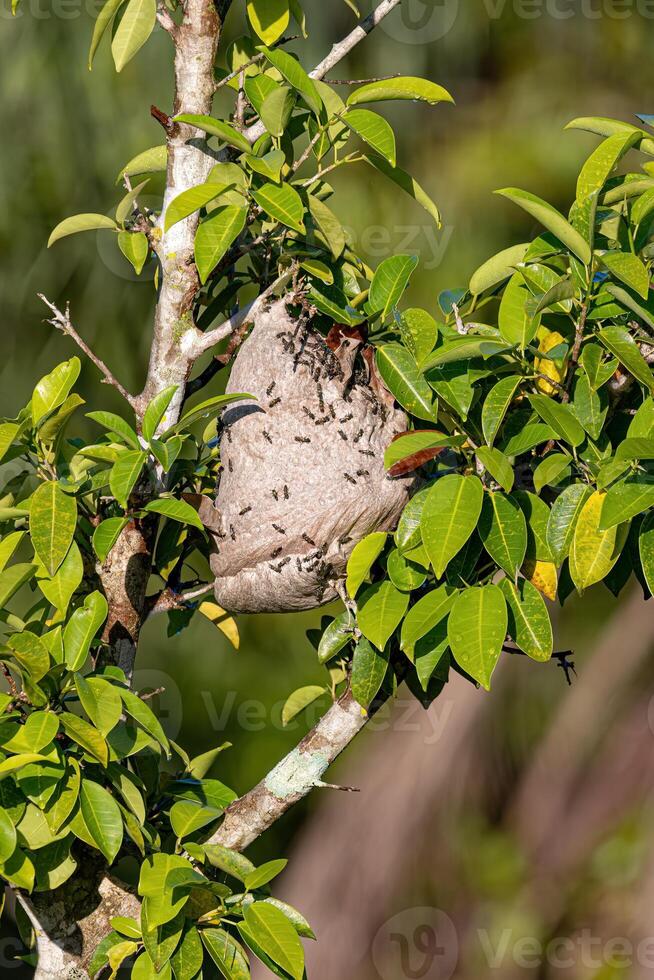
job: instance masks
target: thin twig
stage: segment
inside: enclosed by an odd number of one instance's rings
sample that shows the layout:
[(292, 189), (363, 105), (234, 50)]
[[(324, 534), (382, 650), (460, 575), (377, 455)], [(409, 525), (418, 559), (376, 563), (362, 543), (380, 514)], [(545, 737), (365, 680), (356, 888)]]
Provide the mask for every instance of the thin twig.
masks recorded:
[(395, 74), (363, 79), (326, 79), (327, 83), (331, 85), (358, 85), (375, 83), (400, 77), (400, 73), (393, 73)]
[(45, 321), (49, 323), (56, 329), (69, 336), (102, 373), (104, 382), (116, 388), (119, 392), (133, 408), (136, 404), (136, 400), (115, 377), (105, 363), (93, 353), (87, 344), (80, 336), (71, 322), (69, 305), (67, 302), (65, 314), (61, 311), (42, 294), (36, 294), (52, 312), (53, 316)]
[[(309, 74), (311, 78), (321, 80), (355, 47), (370, 34), (373, 29), (394, 9), (399, 6), (402, 0), (384, 0), (358, 25), (343, 39), (334, 45), (329, 53)], [(264, 124), (260, 121), (248, 128), (244, 134), (250, 143), (254, 144), (266, 131)]]

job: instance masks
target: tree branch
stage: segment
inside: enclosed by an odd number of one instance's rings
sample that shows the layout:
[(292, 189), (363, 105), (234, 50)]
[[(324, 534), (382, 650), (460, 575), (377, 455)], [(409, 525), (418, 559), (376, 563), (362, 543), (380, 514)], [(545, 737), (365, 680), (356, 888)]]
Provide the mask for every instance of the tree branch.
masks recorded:
[[(320, 80), (351, 52), (361, 41), (365, 39), (380, 22), (394, 9), (399, 6), (402, 0), (383, 0), (380, 4), (356, 27), (344, 38), (333, 46), (330, 52), (309, 74), (311, 78)], [(254, 144), (266, 131), (264, 124), (260, 120), (247, 129), (244, 134), (250, 143)]]
[(135, 399), (115, 377), (106, 364), (94, 354), (86, 343), (77, 332), (71, 321), (69, 305), (67, 303), (65, 313), (61, 311), (42, 294), (38, 292), (38, 296), (54, 315), (46, 321), (66, 335), (70, 337), (99, 370), (103, 376), (104, 383), (111, 385), (121, 394), (133, 408), (135, 404)]

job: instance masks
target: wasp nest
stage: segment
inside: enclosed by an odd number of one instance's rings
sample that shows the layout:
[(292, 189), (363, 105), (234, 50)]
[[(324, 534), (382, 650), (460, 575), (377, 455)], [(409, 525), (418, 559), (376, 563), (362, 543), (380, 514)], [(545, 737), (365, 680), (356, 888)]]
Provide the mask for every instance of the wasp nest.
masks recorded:
[(233, 612), (259, 613), (310, 609), (334, 599), (353, 545), (371, 531), (393, 529), (409, 496), (413, 478), (390, 479), (384, 471), (383, 452), (393, 437), (406, 429), (407, 417), (394, 407), (393, 400), (376, 375), (372, 353), (358, 330), (334, 326), (326, 339), (303, 318), (291, 318), (285, 300), (278, 300), (257, 316), (254, 327), (234, 360), (227, 391), (252, 393), (258, 401), (236, 402), (224, 412), (221, 446), (222, 469), (211, 530), (216, 548), (212, 558), (217, 603)]

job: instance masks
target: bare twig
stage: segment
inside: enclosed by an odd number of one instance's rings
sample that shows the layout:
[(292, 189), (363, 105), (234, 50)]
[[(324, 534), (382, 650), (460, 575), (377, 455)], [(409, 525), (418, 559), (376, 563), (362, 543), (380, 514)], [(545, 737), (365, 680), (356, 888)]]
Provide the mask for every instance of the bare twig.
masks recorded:
[(178, 609), (182, 609), (190, 603), (213, 591), (213, 584), (205, 584), (194, 589), (184, 592), (178, 592), (171, 588), (166, 588), (157, 596), (148, 613), (149, 617)]
[(175, 38), (178, 30), (176, 23), (163, 3), (159, 3), (157, 7), (157, 20), (162, 28), (174, 38)]
[(86, 343), (80, 336), (71, 322), (69, 306), (67, 303), (65, 313), (59, 310), (56, 305), (50, 302), (43, 294), (39, 293), (38, 296), (54, 315), (46, 320), (54, 327), (70, 337), (99, 370), (103, 374), (103, 382), (116, 388), (129, 404), (134, 407), (135, 399), (116, 378), (104, 362), (94, 354)]
[(400, 77), (398, 72), (394, 74), (364, 79), (329, 79), (327, 84), (334, 85), (358, 85), (374, 83)]
[[(399, 6), (402, 0), (383, 0), (368, 16), (343, 39), (334, 45), (329, 53), (309, 74), (311, 78), (321, 80), (341, 61), (394, 9)], [(247, 128), (245, 135), (251, 144), (255, 143), (266, 131), (264, 124), (260, 121)]]

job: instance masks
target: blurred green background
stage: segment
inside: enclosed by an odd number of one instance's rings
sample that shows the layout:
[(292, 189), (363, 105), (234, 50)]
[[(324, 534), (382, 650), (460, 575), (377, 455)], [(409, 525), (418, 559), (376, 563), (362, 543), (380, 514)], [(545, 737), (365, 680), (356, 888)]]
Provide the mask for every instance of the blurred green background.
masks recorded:
[[(649, 699), (654, 618), (635, 592), (617, 603), (601, 585), (556, 614), (557, 647), (574, 647), (579, 678), (570, 689), (557, 666), (536, 667), (513, 657), (503, 667), (492, 696), (455, 687), (425, 715), (406, 704), (367, 733), (334, 770), (334, 779), (358, 785), (360, 795), (317, 793), (252, 848), (255, 859), (296, 853), (279, 893), (303, 907), (323, 941), (308, 958), (314, 980), (400, 980), (404, 977), (569, 977), (600, 980), (654, 976), (654, 955), (607, 955), (604, 944), (622, 936), (635, 943), (654, 934), (654, 841), (650, 831), (653, 740)], [(416, 252), (421, 260), (408, 299), (433, 310), (440, 290), (460, 286), (486, 256), (533, 233), (528, 217), (491, 193), (500, 186), (521, 185), (566, 210), (573, 195), (576, 171), (596, 140), (562, 128), (575, 115), (606, 115), (629, 119), (652, 110), (654, 5), (641, 0), (483, 2), (408, 0), (334, 72), (335, 77), (365, 77), (394, 72), (424, 75), (448, 87), (458, 103), (431, 108), (400, 103), (387, 109), (398, 135), (398, 159), (425, 187), (443, 210), (443, 228), (437, 231), (420, 208), (366, 169), (346, 167), (335, 176), (336, 209), (374, 265), (393, 250)], [(90, 75), (85, 62), (95, 8), (90, 0), (27, 0), (13, 21), (3, 0), (0, 63), (3, 119), (0, 149), (0, 304), (3, 344), (0, 366), (0, 414), (13, 415), (28, 398), (36, 379), (73, 350), (45, 324), (37, 290), (60, 303), (69, 300), (78, 330), (132, 391), (143, 383), (155, 293), (150, 282), (137, 282), (107, 237), (80, 235), (46, 251), (47, 234), (63, 216), (82, 211), (111, 212), (121, 193), (113, 184), (121, 164), (161, 139), (149, 104), (171, 109), (170, 41), (159, 29), (140, 55), (117, 77), (105, 44)], [(280, 706), (294, 687), (323, 679), (303, 631), (319, 622), (319, 614), (241, 619), (241, 650), (236, 653), (212, 624), (198, 619), (178, 637), (167, 639), (164, 619), (149, 622), (143, 636), (137, 685), (167, 690), (156, 698), (170, 735), (194, 752), (229, 739), (235, 747), (223, 755), (215, 773), (240, 792), (250, 787), (299, 739), (308, 722), (281, 729)], [(355, 24), (352, 12), (340, 0), (304, 0), (310, 36), (301, 53), (307, 68)], [(515, 945), (519, 938), (579, 937), (585, 928), (601, 943), (563, 967), (544, 955), (527, 965)], [(117, 408), (114, 391), (101, 386), (94, 367), (84, 365), (80, 391), (93, 408)], [(243, 32), (245, 3), (236, 0), (225, 29), (230, 37)], [(428, 926), (434, 908), (446, 913), (457, 943), (442, 922)], [(444, 953), (430, 954), (431, 934), (440, 936)]]

